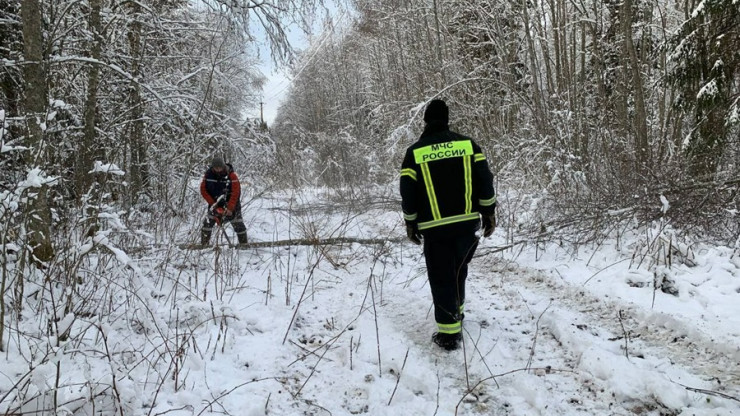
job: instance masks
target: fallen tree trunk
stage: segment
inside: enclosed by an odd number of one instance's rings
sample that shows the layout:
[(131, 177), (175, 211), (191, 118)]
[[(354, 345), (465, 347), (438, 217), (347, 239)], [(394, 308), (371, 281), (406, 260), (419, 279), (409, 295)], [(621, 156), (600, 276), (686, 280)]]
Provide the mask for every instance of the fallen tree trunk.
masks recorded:
[[(263, 241), (237, 245), (231, 247), (239, 249), (245, 249), (269, 247), (292, 246), (318, 246), (331, 245), (350, 244), (354, 243), (366, 245), (392, 243), (405, 241), (405, 238), (369, 239), (338, 237), (325, 239), (311, 238), (270, 241)], [(209, 249), (215, 247), (212, 245), (188, 244), (180, 244), (178, 248), (189, 250), (196, 250)]]

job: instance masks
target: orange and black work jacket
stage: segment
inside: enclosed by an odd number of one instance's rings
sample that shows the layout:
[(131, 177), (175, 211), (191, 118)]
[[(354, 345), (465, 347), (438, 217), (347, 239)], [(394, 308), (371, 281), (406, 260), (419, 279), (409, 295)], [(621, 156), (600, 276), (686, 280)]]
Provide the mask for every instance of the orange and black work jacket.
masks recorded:
[(480, 228), (480, 215), (494, 215), (496, 200), (493, 185), (493, 176), (489, 168), (486, 158), (481, 149), (472, 139), (451, 131), (446, 125), (427, 124), (426, 128), (419, 140), (407, 149), (401, 168), (400, 189), (404, 219), (409, 226), (415, 224), (426, 239), (435, 239), (467, 232), (474, 232)]
[(219, 202), (219, 206), (223, 206), (232, 211), (236, 211), (240, 206), (240, 196), (241, 190), (239, 180), (237, 176), (229, 166), (223, 174), (218, 174), (209, 168), (203, 176), (200, 186), (200, 190), (201, 194), (209, 206), (213, 206), (222, 194), (225, 197)]

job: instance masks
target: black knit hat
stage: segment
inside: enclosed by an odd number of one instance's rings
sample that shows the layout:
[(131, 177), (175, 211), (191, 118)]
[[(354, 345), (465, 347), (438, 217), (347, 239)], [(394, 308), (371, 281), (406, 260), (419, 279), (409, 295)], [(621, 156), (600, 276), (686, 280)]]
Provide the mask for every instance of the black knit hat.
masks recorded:
[(446, 124), (449, 120), (449, 110), (446, 104), (443, 100), (439, 99), (435, 99), (430, 102), (427, 107), (424, 114), (424, 121), (427, 123), (434, 121), (441, 121)]
[(223, 158), (217, 156), (212, 159), (211, 166), (213, 168), (226, 168), (226, 165), (223, 159)]

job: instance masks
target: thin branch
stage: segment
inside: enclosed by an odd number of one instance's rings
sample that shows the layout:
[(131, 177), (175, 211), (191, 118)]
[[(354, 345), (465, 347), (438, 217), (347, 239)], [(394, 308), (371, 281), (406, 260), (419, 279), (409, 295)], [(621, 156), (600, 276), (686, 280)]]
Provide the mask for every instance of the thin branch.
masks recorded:
[(529, 356), (527, 363), (525, 367), (527, 369), (531, 368), (531, 366), (535, 352), (536, 342), (538, 337), (540, 321), (545, 312), (549, 309), (552, 304), (552, 300), (551, 299), (548, 305), (541, 313), (536, 321), (536, 325), (535, 332)]
[(388, 407), (390, 405), (399, 385), (401, 376), (406, 364), (410, 349), (407, 349), (407, 351), (404, 358), (401, 369), (398, 374), (397, 376), (397, 380), (388, 403)]
[(715, 391), (691, 387), (684, 385), (680, 383), (675, 383), (681, 386), (688, 390), (693, 392), (705, 394), (715, 396), (734, 401), (740, 403), (740, 399), (736, 397), (728, 395), (727, 394)]
[(462, 396), (455, 407), (455, 411), (454, 415), (457, 416), (460, 406), (463, 402), (465, 398), (473, 392), (476, 388), (489, 380), (494, 380), (498, 377), (509, 375), (520, 372), (524, 372), (534, 370), (542, 370), (547, 373), (558, 372), (565, 372), (574, 373), (574, 371), (570, 370), (554, 369), (550, 367), (543, 368), (523, 368), (512, 370), (494, 375), (484, 378), (477, 383)]

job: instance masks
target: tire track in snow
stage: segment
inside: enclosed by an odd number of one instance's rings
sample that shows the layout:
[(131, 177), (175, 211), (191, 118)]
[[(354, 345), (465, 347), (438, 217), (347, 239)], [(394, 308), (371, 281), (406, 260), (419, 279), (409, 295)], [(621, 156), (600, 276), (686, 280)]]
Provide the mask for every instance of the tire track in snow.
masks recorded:
[[(501, 362), (499, 374), (505, 371), (517, 372), (500, 378), (500, 382), (490, 385), (489, 389), (499, 412), (493, 414), (520, 415), (542, 414), (547, 415), (607, 414), (612, 415), (632, 415), (657, 407), (652, 403), (647, 403), (637, 400), (626, 402), (618, 400), (608, 386), (578, 367), (579, 356), (561, 344), (559, 340), (551, 334), (540, 316), (544, 311), (551, 312), (555, 307), (548, 297), (536, 296), (504, 281), (503, 275), (496, 274), (492, 277), (489, 271), (481, 272), (481, 262), (471, 265), (467, 297), (471, 302), (469, 314), (473, 319), (465, 322), (466, 340), (473, 341), (478, 349), (487, 351), (492, 342), (496, 347), (488, 359)], [(470, 366), (475, 367), (475, 355)]]
[[(714, 339), (689, 323), (680, 320), (659, 312), (652, 311), (624, 301), (600, 298), (589, 293), (587, 289), (565, 283), (555, 276), (547, 276), (545, 272), (523, 267), (511, 262), (491, 257), (479, 259), (472, 269), (478, 275), (490, 275), (492, 271), (510, 290), (526, 291), (551, 299), (554, 306), (574, 313), (586, 324), (590, 326), (590, 330), (602, 333), (607, 332), (621, 337), (626, 329), (631, 337), (628, 350), (632, 349), (656, 357), (668, 357), (671, 363), (686, 369), (702, 379), (715, 382), (724, 388), (735, 389), (722, 392), (738, 398), (738, 386), (740, 386), (740, 347)], [(621, 309), (623, 318), (621, 324), (617, 314)]]
[(431, 343), (430, 336), (434, 330), (433, 317), (427, 314), (431, 301), (428, 286), (418, 282), (393, 291), (393, 295), (387, 297), (381, 313), (396, 318), (387, 320), (401, 336), (406, 338), (414, 351), (412, 355), (414, 365), (428, 368), (438, 375), (437, 380), (445, 394), (441, 400), (448, 403), (462, 401), (458, 415), (489, 414), (521, 415), (548, 414), (591, 415), (595, 414), (632, 415), (635, 407), (644, 403), (621, 403), (613, 397), (611, 392), (577, 368), (577, 357), (559, 344), (558, 340), (542, 331), (538, 335), (536, 353), (532, 358), (530, 353), (535, 335), (537, 318), (517, 290), (496, 287), (472, 264), (468, 287), (469, 306), (464, 324), (464, 350), (444, 352)]

